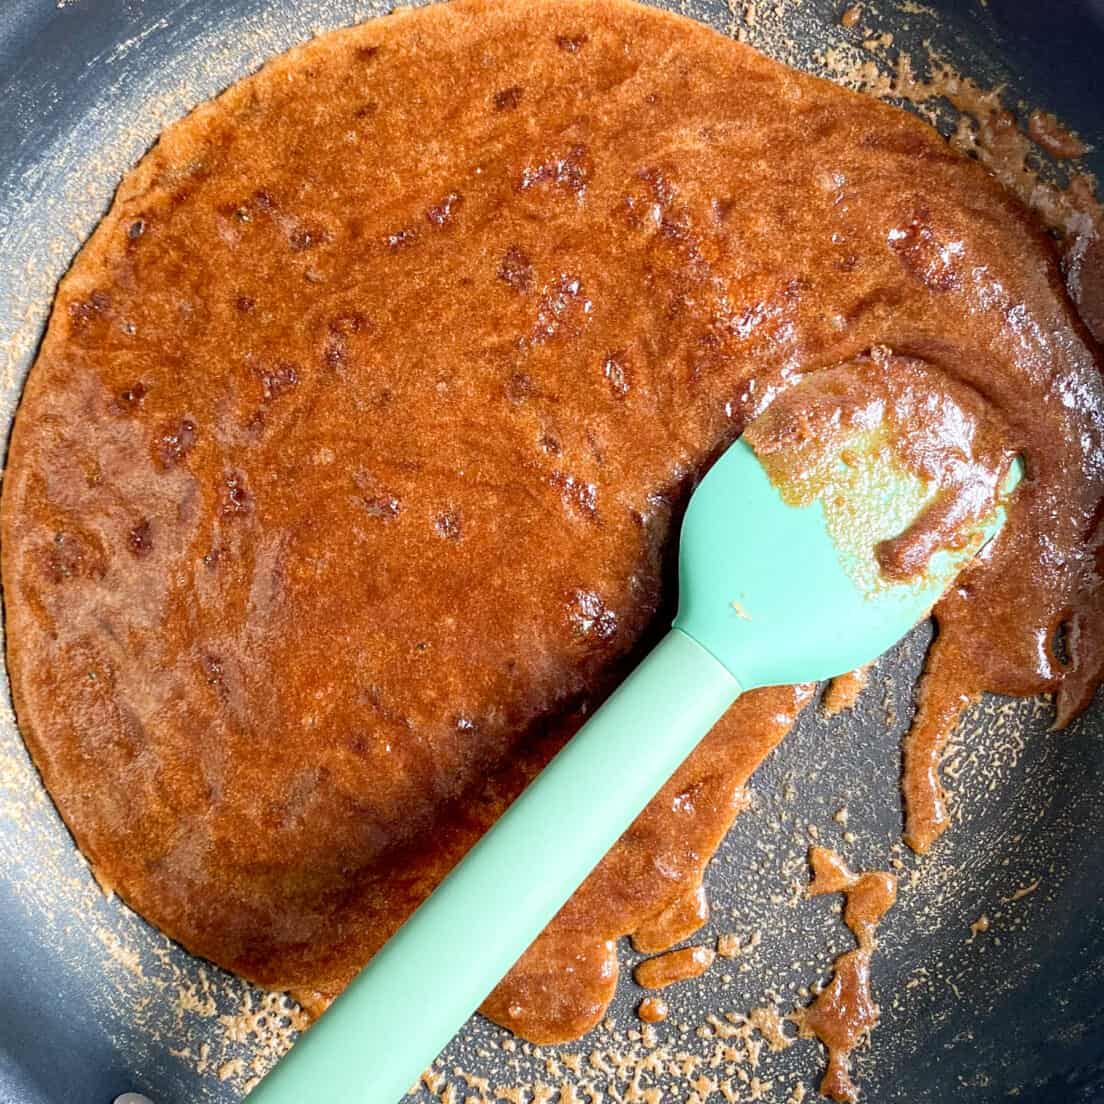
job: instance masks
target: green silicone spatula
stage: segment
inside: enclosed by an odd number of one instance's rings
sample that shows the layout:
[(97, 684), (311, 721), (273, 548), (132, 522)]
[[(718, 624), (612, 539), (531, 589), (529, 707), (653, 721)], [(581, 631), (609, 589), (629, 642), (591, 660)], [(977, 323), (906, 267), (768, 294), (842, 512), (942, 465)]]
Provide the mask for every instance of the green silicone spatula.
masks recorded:
[[(390, 1104), (405, 1093), (732, 702), (753, 687), (821, 680), (854, 669), (878, 657), (924, 617), (966, 561), (997, 531), (1005, 518), (1002, 505), (973, 527), (957, 549), (937, 552), (920, 579), (869, 587), (833, 540), (821, 500), (800, 508), (786, 504), (749, 445), (741, 438), (722, 455), (693, 495), (681, 532), (679, 610), (673, 628), (542, 772), (251, 1095), (258, 1104)], [(893, 536), (899, 520), (879, 534), (876, 518), (895, 514), (874, 502), (871, 542)], [(900, 494), (918, 502), (918, 480), (900, 473)], [(1017, 460), (1006, 490), (1019, 478)]]

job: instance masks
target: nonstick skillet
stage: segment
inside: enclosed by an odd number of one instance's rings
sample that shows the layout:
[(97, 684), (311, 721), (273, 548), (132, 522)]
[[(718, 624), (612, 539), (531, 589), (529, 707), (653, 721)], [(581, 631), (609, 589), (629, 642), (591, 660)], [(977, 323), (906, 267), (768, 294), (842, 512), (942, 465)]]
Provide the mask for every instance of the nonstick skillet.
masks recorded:
[[(929, 630), (922, 627), (880, 665), (854, 712), (830, 720), (812, 709), (753, 779), (754, 805), (737, 822), (707, 874), (714, 916), (703, 938), (731, 931), (761, 938), (744, 971), (720, 965), (699, 981), (669, 992), (672, 1034), (686, 1023), (685, 1050), (710, 1013), (751, 1009), (773, 988), (784, 1005), (825, 972), (847, 935), (825, 908), (792, 899), (810, 824), (860, 866), (898, 857), (907, 891), (886, 926), (873, 977), (883, 1019), (857, 1066), (866, 1101), (929, 1104), (1104, 1101), (1104, 888), (1104, 696), (1065, 732), (1049, 732), (1050, 712), (1040, 703), (988, 700), (971, 713), (947, 759), (959, 824), (922, 863), (900, 849), (899, 746)], [(5, 683), (0, 748), (0, 1101), (4, 1104), (108, 1104), (124, 1091), (142, 1091), (158, 1104), (239, 1100), (256, 1056), (292, 1035), (285, 1009), (175, 947), (98, 890), (41, 788), (14, 727)], [(0, 391), (5, 437), (59, 277), (107, 205), (119, 179), (169, 121), (311, 33), (382, 13), (383, 4), (331, 0), (6, 0), (0, 13)], [(1104, 2), (1097, 0), (930, 0), (923, 5), (883, 2), (863, 5), (864, 26), (894, 35), (892, 47), (925, 56), (925, 42), (984, 87), (1003, 85), (1006, 105), (1051, 110), (1104, 150)], [(781, 59), (818, 72), (825, 48), (857, 40), (838, 24), (845, 5), (832, 0), (702, 1), (669, 6), (730, 32), (737, 29)], [(449, 1048), (442, 1064), (506, 1087), (544, 1080), (547, 1057), (509, 1046), (506, 1034), (476, 1018)], [(775, 1084), (763, 1099), (783, 1101), (798, 1082), (813, 1090), (820, 1065), (813, 1043), (800, 1043), (777, 1059)], [(632, 1009), (640, 996), (626, 970), (610, 1016), (618, 1040), (636, 1024)], [(603, 1031), (562, 1050), (586, 1057), (612, 1037)], [(1090, 168), (1104, 174), (1104, 153), (1088, 157)], [(833, 816), (844, 805), (852, 840)]]

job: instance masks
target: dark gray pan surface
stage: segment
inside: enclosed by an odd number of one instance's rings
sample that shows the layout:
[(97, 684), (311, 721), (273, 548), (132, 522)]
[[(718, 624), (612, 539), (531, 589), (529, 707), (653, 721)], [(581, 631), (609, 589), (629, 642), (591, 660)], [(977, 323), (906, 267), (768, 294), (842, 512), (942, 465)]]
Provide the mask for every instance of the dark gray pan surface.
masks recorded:
[[(960, 823), (923, 864), (894, 847), (899, 839), (898, 750), (926, 637), (923, 630), (882, 664), (855, 714), (828, 722), (812, 710), (753, 781), (756, 804), (737, 823), (708, 876), (715, 917), (707, 933), (761, 931), (763, 940), (743, 973), (720, 966), (672, 995), (672, 1022), (662, 1030), (690, 1050), (706, 1045), (676, 1025), (698, 1026), (710, 1012), (749, 1010), (773, 987), (789, 1007), (798, 987), (824, 977), (832, 955), (849, 946), (826, 901), (787, 903), (806, 874), (800, 862), (811, 823), (856, 863), (882, 867), (894, 854), (922, 874), (887, 922), (874, 978), (884, 1018), (859, 1066), (866, 1101), (917, 1104), (1104, 1101), (1104, 835), (1104, 699), (1065, 733), (1049, 733), (1049, 711), (1035, 703), (987, 703), (973, 714), (949, 759)], [(4, 0), (0, 18), (0, 396), (4, 438), (57, 280), (107, 204), (119, 177), (170, 120), (314, 30), (350, 23), (383, 10), (369, 0)], [(142, 1090), (160, 1104), (238, 1100), (257, 1041), (234, 1042), (249, 988), (184, 954), (96, 889), (23, 756), (3, 688), (0, 751), (0, 1104), (106, 1104), (125, 1090)], [(946, 56), (987, 85), (1009, 80), (1009, 98), (1054, 110), (1104, 148), (1104, 4), (1099, 0), (927, 0), (941, 15), (902, 12), (885, 0), (870, 17), (908, 47), (932, 37)], [(505, 1034), (474, 1020), (446, 1054), (445, 1069), (458, 1065), (503, 1086), (546, 1080), (546, 1057), (501, 1049)], [(835, 0), (759, 0), (760, 20), (750, 40), (784, 24), (796, 61), (813, 69), (815, 51), (840, 37)], [(811, 1043), (801, 1043), (773, 1061), (774, 1085), (763, 1099), (784, 1101), (797, 1080), (811, 1087), (820, 1062)], [(611, 1017), (622, 1038), (641, 993), (624, 979)], [(683, 9), (724, 29), (734, 18), (724, 0), (700, 0)], [(985, 913), (993, 926), (968, 944), (969, 924)], [(852, 843), (831, 815), (847, 805)], [(587, 1055), (602, 1039), (560, 1049)], [(663, 1099), (688, 1099), (683, 1087)]]

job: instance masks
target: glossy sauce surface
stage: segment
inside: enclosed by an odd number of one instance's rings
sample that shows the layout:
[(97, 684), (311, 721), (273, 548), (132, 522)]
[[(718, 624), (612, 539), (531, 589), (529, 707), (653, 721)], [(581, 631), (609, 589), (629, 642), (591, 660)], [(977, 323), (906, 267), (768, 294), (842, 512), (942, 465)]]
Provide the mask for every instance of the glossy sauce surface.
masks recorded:
[(650, 954), (663, 951), (691, 936), (707, 922), (709, 917), (709, 907), (704, 885), (699, 885), (691, 892), (677, 899), (661, 912), (646, 921), (633, 932), (632, 942), (637, 951)]
[(637, 1015), (642, 1022), (652, 1024), (665, 1021), (669, 1014), (669, 1009), (665, 1001), (658, 997), (647, 997), (638, 1004)]
[[(197, 953), (322, 1009), (618, 680), (671, 609), (673, 537), (690, 488), (719, 450), (799, 375), (869, 357), (874, 349), (934, 368), (991, 406), (1029, 470), (1004, 536), (943, 604), (905, 779), (912, 843), (926, 847), (947, 822), (938, 800), (938, 749), (961, 709), (979, 690), (1058, 693), (1060, 720), (1084, 705), (1099, 676), (1104, 629), (1098, 573), (1104, 395), (1097, 356), (1064, 291), (1050, 242), (989, 176), (908, 115), (790, 70), (684, 19), (615, 1), (455, 2), (328, 35), (282, 57), (173, 127), (123, 184), (112, 209), (65, 279), (15, 425), (0, 517), (10, 670), (20, 725), (52, 796), (99, 875), (141, 913)], [(491, 1017), (539, 1043), (572, 1038), (600, 1021), (617, 981), (615, 942), (696, 889), (757, 765), (787, 732), (812, 690), (798, 686), (748, 694), (725, 716), (485, 1004)], [(1064, 623), (1067, 658), (1051, 644)]]
[(647, 989), (663, 989), (673, 984), (700, 976), (712, 965), (716, 952), (710, 947), (699, 945), (668, 952), (640, 963), (634, 971), (634, 977), (638, 985)]

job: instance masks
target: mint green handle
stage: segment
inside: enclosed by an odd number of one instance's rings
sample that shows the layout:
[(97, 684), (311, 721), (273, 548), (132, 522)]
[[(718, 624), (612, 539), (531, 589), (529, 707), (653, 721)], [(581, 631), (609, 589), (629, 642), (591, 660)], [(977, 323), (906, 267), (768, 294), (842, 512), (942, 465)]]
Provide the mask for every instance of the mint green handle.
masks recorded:
[(389, 1104), (403, 1096), (737, 696), (741, 687), (722, 665), (681, 630), (673, 629), (549, 764), (325, 1013), (317, 1028), (308, 1031), (250, 1096), (251, 1104), (299, 1104), (314, 1100), (335, 1104)]

